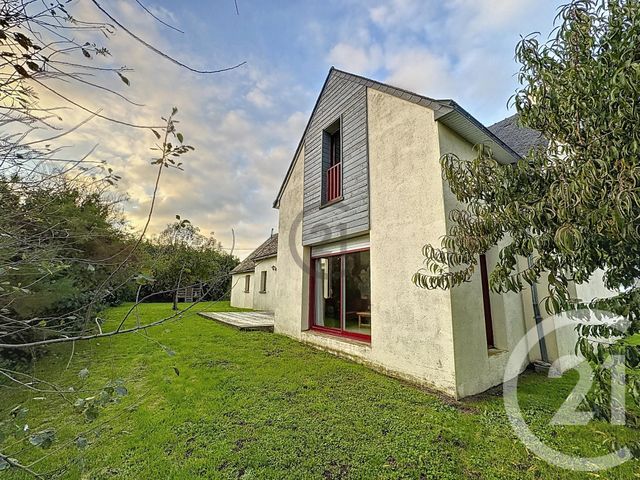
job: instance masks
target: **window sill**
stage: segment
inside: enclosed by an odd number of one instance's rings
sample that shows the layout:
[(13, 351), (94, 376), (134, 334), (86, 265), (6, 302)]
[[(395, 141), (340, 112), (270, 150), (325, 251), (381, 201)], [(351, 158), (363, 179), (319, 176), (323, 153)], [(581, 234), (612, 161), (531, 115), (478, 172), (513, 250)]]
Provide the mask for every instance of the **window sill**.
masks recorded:
[(262, 294), (266, 294), (268, 292), (264, 291), (259, 291), (258, 293)]
[(351, 335), (338, 332), (334, 332), (326, 329), (313, 326), (304, 332), (309, 335), (332, 339), (357, 345), (371, 347), (371, 337), (362, 335)]
[(322, 209), (328, 207), (337, 203), (341, 202), (344, 198), (345, 197), (342, 196), (338, 197), (329, 202), (322, 203), (319, 208), (320, 209)]
[(488, 349), (488, 356), (491, 357), (500, 355), (509, 352), (506, 350), (498, 349), (494, 347), (492, 347)]
[(242, 293), (250, 293), (250, 291), (248, 290), (246, 290)]

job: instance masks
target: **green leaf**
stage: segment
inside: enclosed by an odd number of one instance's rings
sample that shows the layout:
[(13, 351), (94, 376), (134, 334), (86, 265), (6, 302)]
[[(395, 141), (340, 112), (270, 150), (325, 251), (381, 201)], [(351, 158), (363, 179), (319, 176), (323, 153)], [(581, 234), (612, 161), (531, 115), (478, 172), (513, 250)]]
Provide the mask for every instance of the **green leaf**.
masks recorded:
[(23, 419), (25, 418), (27, 413), (28, 413), (28, 409), (23, 407), (21, 406), (23, 405), (19, 405), (15, 407), (10, 411), (10, 415), (15, 419), (18, 420)]
[(184, 139), (183, 135), (181, 134), (183, 133), (177, 133), (176, 136), (180, 143), (183, 143)]
[(124, 83), (128, 86), (130, 86), (130, 82), (129, 79), (119, 72), (117, 72), (118, 75), (122, 81)]
[(88, 445), (88, 440), (84, 437), (81, 436), (81, 437), (76, 438), (75, 443), (78, 448), (83, 449), (87, 447)]
[(121, 385), (119, 385), (114, 388), (114, 392), (117, 393), (115, 394), (121, 397), (125, 396), (129, 393), (128, 392), (127, 388)]
[(46, 449), (52, 445), (55, 438), (55, 431), (52, 429), (48, 429), (32, 434), (29, 438), (29, 442), (31, 445)]
[(92, 404), (84, 411), (84, 415), (88, 421), (93, 421), (97, 419), (99, 415), (99, 411), (97, 406)]
[(640, 346), (640, 333), (639, 333), (624, 339), (623, 343), (630, 346)]

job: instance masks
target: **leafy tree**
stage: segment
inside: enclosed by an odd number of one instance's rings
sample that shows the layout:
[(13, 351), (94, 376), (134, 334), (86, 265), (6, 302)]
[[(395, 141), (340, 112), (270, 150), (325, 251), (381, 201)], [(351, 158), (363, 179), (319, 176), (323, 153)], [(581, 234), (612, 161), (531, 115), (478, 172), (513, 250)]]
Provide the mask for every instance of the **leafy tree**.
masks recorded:
[[(571, 298), (569, 282), (584, 283), (597, 271), (604, 270), (605, 286), (619, 293), (610, 298), (593, 299), (590, 306), (624, 316), (630, 322), (622, 338), (613, 326), (580, 326), (578, 349), (594, 368), (596, 383), (587, 402), (599, 418), (609, 418), (612, 374), (604, 365), (611, 355), (623, 355), (626, 360), (628, 395), (640, 405), (640, 287), (640, 107), (640, 3), (636, 0), (575, 0), (560, 9), (553, 38), (542, 44), (536, 35), (524, 37), (517, 46), (516, 56), (521, 65), (518, 77), (521, 86), (513, 98), (522, 125), (540, 131), (549, 142), (547, 149), (534, 149), (521, 161), (507, 165), (498, 163), (485, 146), (476, 146), (477, 158), (463, 160), (450, 153), (441, 158), (444, 177), (462, 206), (451, 213), (452, 226), (439, 247), (425, 246), (426, 269), (414, 275), (414, 283), (425, 288), (452, 288), (470, 279), (477, 266), (477, 257), (504, 240), (497, 264), (490, 277), (492, 288), (498, 292), (517, 291), (545, 276), (549, 281), (548, 295), (544, 303), (549, 313), (583, 308), (590, 299)], [(531, 258), (527, 269), (517, 270), (518, 257)]]
[[(133, 248), (133, 238), (123, 230), (119, 207), (121, 199), (107, 197), (97, 188), (83, 188), (61, 177), (52, 182), (28, 188), (20, 188), (0, 178), (0, 209), (11, 214), (0, 215), (0, 225), (6, 240), (0, 242), (0, 263), (6, 267), (1, 277), (4, 281), (0, 288), (0, 310), (18, 322), (0, 321), (4, 332), (3, 341), (18, 335), (23, 340), (43, 337), (43, 332), (62, 325), (67, 332), (81, 329), (83, 324), (82, 310), (89, 302), (96, 289)], [(127, 280), (137, 271), (141, 252), (137, 252), (113, 278), (115, 287), (102, 301), (116, 303), (123, 297), (132, 298), (132, 288)], [(33, 323), (43, 327), (43, 331), (32, 329), (25, 330), (24, 322)]]
[(186, 246), (195, 249), (207, 248), (218, 249), (221, 247), (221, 243), (215, 239), (213, 233), (207, 236), (200, 233), (200, 228), (192, 224), (189, 220), (181, 219), (180, 215), (176, 215), (176, 221), (170, 224), (159, 234), (155, 243), (160, 246)]
[[(99, 92), (135, 106), (119, 89), (131, 85), (128, 76), (131, 69), (100, 62), (111, 54), (102, 42), (119, 32), (160, 57), (192, 72), (210, 74), (236, 68), (242, 64), (219, 70), (199, 70), (180, 62), (142, 39), (97, 0), (88, 2), (96, 13), (107, 18), (108, 22), (87, 21), (74, 15), (75, 2), (43, 2), (8, 0), (0, 4), (0, 124), (4, 127), (0, 135), (0, 185), (3, 207), (0, 211), (0, 280), (3, 310), (0, 314), (0, 352), (93, 338), (96, 317), (104, 301), (111, 301), (132, 277), (128, 272), (136, 262), (152, 216), (163, 172), (168, 168), (182, 169), (182, 158), (194, 148), (184, 142), (184, 134), (177, 129), (176, 108), (159, 124), (142, 125), (111, 116), (105, 111), (96, 111), (83, 104), (85, 96), (74, 97), (80, 89), (57, 90), (60, 81)], [(152, 196), (146, 221), (136, 239), (126, 239), (120, 250), (111, 252), (124, 237), (112, 242), (102, 239), (100, 235), (122, 236), (109, 216), (109, 189), (121, 178), (102, 163), (91, 159), (92, 150), (77, 159), (59, 144), (61, 138), (82, 127), (96, 117), (138, 130), (154, 140), (154, 157), (151, 161)], [(67, 130), (61, 130), (51, 124), (52, 119), (58, 119), (64, 107), (88, 114), (86, 119)], [(39, 104), (38, 92), (47, 92), (49, 99), (58, 99), (60, 104), (45, 108)], [(78, 282), (75, 276), (86, 272), (93, 273), (93, 281)], [(166, 26), (142, 2), (136, 1), (141, 10)], [(34, 342), (31, 337), (44, 327), (47, 337)], [(137, 283), (145, 283), (145, 275), (135, 275)], [(66, 320), (72, 317), (78, 320), (70, 326)], [(41, 313), (48, 315), (43, 326)], [(121, 324), (116, 332), (99, 334), (122, 333)], [(60, 327), (55, 329), (49, 328), (55, 323)], [(49, 318), (55, 310), (57, 317)]]
[[(99, 315), (102, 306), (121, 297), (135, 280), (139, 285), (147, 283), (145, 275), (134, 272), (144, 253), (143, 247), (163, 175), (167, 168), (183, 169), (182, 157), (193, 150), (177, 127), (176, 108), (161, 122), (140, 124), (85, 105), (86, 90), (136, 106), (121, 90), (130, 86), (130, 68), (112, 66), (112, 62), (103, 62), (111, 53), (103, 43), (118, 32), (155, 54), (149, 61), (160, 58), (195, 73), (218, 73), (241, 65), (215, 70), (195, 69), (166, 54), (141, 38), (97, 0), (86, 2), (106, 22), (88, 21), (73, 13), (77, 3), (70, 0), (45, 2), (17, 0), (6, 0), (0, 4), (0, 227), (0, 359), (57, 343), (70, 345), (70, 364), (76, 342), (135, 332), (179, 317), (180, 312), (145, 324), (126, 324), (134, 307), (113, 330), (102, 331)], [(84, 126), (95, 118), (134, 129), (154, 142), (150, 173), (153, 189), (147, 219), (139, 234), (133, 239), (122, 232), (108, 191), (121, 177), (91, 156), (93, 149), (77, 157), (64, 147), (71, 140), (68, 134)], [(76, 389), (61, 388), (44, 379), (39, 379), (25, 371), (15, 371), (0, 363), (0, 378), (22, 388), (58, 394), (76, 406), (89, 420), (94, 419), (99, 409), (127, 390), (115, 379), (95, 395), (82, 398)], [(87, 117), (74, 126), (61, 130), (53, 124), (68, 108)], [(41, 431), (26, 439), (31, 445), (45, 448), (52, 444), (55, 432)], [(0, 452), (0, 470), (15, 468), (38, 475), (18, 461)], [(23, 423), (23, 408), (11, 411), (11, 424)], [(137, 0), (141, 15), (149, 15), (165, 25), (141, 1)], [(38, 95), (47, 94), (51, 107), (41, 106)], [(6, 424), (0, 418), (0, 439)]]
[(220, 242), (212, 235), (206, 236), (200, 233), (200, 229), (189, 221), (177, 217), (177, 221), (168, 225), (153, 242), (149, 242), (146, 248), (148, 253), (149, 263), (147, 269), (154, 282), (142, 290), (148, 295), (157, 292), (153, 297), (154, 301), (163, 300), (174, 300), (174, 307), (177, 308), (177, 289), (189, 286), (202, 286), (204, 290), (204, 299), (224, 299), (229, 297), (231, 282), (230, 272), (238, 263), (238, 259), (232, 255), (223, 251)]

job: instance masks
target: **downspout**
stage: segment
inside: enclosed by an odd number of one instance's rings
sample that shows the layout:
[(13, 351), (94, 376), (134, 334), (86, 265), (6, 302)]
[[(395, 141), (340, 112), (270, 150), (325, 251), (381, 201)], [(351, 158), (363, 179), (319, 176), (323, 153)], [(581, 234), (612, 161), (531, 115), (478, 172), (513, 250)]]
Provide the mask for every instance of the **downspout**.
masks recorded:
[[(542, 360), (545, 364), (549, 365), (549, 360), (544, 332), (542, 326), (542, 318), (539, 305), (539, 299), (537, 287), (537, 283), (531, 283), (531, 293), (534, 316), (538, 335), (538, 342), (541, 353)], [(530, 254), (527, 258), (529, 268), (532, 268), (532, 258)]]

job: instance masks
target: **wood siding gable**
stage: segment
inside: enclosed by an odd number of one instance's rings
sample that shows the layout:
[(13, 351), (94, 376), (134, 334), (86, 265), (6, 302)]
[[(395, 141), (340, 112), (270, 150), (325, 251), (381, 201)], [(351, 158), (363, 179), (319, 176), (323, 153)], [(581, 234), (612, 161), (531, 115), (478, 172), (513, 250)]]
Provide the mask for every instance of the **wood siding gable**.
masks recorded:
[[(369, 188), (367, 118), (367, 87), (336, 74), (332, 71), (319, 99), (304, 136), (304, 204), (302, 240), (304, 245), (311, 245), (356, 235), (369, 231)], [(324, 130), (340, 118), (341, 121), (342, 149), (342, 200), (329, 205), (324, 205), (326, 196), (324, 189), (326, 182), (322, 181), (326, 171), (327, 153)]]

